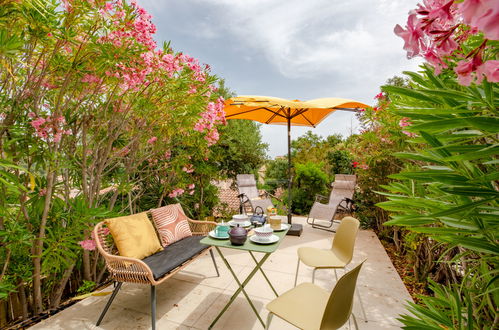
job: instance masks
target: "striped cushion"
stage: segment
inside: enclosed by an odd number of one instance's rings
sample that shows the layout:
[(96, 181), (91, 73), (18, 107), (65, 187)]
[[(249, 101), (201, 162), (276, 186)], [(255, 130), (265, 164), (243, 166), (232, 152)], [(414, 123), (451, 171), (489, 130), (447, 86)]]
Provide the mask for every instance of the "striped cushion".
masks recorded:
[(187, 237), (192, 236), (187, 216), (184, 213), (180, 204), (172, 204), (156, 209), (152, 209), (151, 212), (153, 220), (160, 237), (163, 247)]

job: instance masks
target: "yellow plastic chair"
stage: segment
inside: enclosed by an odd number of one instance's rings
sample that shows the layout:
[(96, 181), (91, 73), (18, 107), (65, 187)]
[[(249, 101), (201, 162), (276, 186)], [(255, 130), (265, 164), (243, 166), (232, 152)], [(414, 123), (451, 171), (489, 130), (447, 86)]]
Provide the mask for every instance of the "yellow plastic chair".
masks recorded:
[(269, 329), (273, 315), (276, 315), (295, 326), (301, 329), (337, 329), (344, 325), (352, 315), (356, 329), (359, 329), (355, 316), (352, 312), (353, 300), (358, 274), (362, 266), (362, 262), (338, 280), (334, 288), (331, 293), (311, 283), (303, 283), (283, 294), (269, 303), (266, 307), (269, 311), (267, 319), (266, 329)]
[[(295, 278), (295, 286), (296, 286), (300, 262), (301, 261), (306, 265), (314, 268), (312, 275), (312, 283), (314, 283), (315, 277), (315, 272), (319, 269), (334, 269), (336, 279), (338, 279), (336, 269), (343, 269), (346, 273), (346, 266), (351, 262), (353, 255), (355, 243), (360, 223), (359, 220), (352, 217), (345, 217), (341, 222), (334, 236), (331, 249), (321, 249), (309, 247), (302, 247), (298, 249), (298, 261)], [(367, 320), (366, 314), (359, 294), (358, 297), (365, 320)]]

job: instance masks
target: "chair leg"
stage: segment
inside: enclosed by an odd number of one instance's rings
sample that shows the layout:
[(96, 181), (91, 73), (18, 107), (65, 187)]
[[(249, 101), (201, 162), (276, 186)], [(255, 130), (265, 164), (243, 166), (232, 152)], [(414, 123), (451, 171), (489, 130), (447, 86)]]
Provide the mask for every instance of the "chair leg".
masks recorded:
[(114, 299), (121, 287), (123, 283), (124, 282), (118, 282), (114, 289), (112, 294), (107, 303), (98, 320), (96, 324), (96, 326), (99, 326), (104, 317), (107, 312), (108, 309), (112, 303)]
[(337, 271), (338, 270), (334, 269), (335, 279), (336, 277), (336, 283), (338, 280)]
[[(358, 287), (357, 286), (355, 289), (355, 292), (359, 301), (360, 306), (362, 311), (365, 322), (366, 323), (368, 322), (367, 315), (365, 311), (363, 303), (359, 292)], [(345, 275), (347, 272), (346, 267), (344, 268), (343, 268)], [(335, 269), (335, 273), (336, 275), (336, 271)]]
[(360, 329), (358, 328), (358, 324), (355, 316), (354, 313), (351, 313), (352, 318), (353, 316), (354, 323), (356, 330)]
[(267, 330), (270, 328), (270, 324), (273, 316), (274, 314), (271, 312), (269, 312), (267, 318), (267, 320), (265, 328)]
[(361, 308), (364, 318), (364, 319), (367, 324), (368, 320), (367, 317), (362, 300), (359, 292), (358, 288), (355, 288), (355, 289)]
[(151, 285), (150, 304), (151, 302), (151, 322), (152, 330), (155, 330), (156, 328), (156, 286)]
[(217, 277), (220, 277), (219, 271), (217, 266), (216, 261), (214, 256), (213, 251), (212, 249), (209, 250), (213, 263), (214, 264), (217, 275)]
[(314, 283), (315, 279), (315, 275), (317, 268), (314, 268), (313, 270), (312, 279), (312, 283)]
[(295, 279), (294, 285), (296, 288), (298, 273), (300, 264), (300, 260), (298, 257), (298, 261), (296, 270)]

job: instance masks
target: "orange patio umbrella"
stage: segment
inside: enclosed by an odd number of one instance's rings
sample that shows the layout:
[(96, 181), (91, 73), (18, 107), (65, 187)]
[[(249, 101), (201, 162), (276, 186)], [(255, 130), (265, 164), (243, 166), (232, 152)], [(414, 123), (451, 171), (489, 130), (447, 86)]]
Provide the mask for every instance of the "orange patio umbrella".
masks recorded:
[[(225, 107), (226, 119), (244, 119), (256, 121), (266, 124), (276, 124), (287, 125), (288, 139), (288, 223), (291, 224), (291, 155), (290, 151), (291, 137), (291, 125), (315, 127), (326, 117), (331, 113), (338, 110), (356, 112), (363, 108), (369, 107), (367, 105), (350, 99), (334, 98), (322, 98), (306, 101), (292, 100), (288, 100), (280, 98), (263, 96), (244, 95), (231, 98), (225, 101)], [(301, 226), (293, 223), (292, 227), (288, 233), (294, 235), (300, 235), (302, 230)]]

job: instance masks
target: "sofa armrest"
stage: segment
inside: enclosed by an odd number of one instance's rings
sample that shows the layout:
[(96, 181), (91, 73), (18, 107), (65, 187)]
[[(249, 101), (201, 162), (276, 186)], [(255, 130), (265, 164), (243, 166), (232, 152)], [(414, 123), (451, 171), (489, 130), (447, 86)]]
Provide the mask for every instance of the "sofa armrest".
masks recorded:
[(214, 230), (217, 224), (216, 222), (210, 221), (196, 220), (188, 219), (191, 230), (193, 235), (207, 235), (210, 231)]
[(138, 259), (108, 254), (109, 255), (103, 255), (106, 263), (107, 268), (112, 278), (120, 282), (125, 282), (142, 283), (147, 284), (155, 282), (153, 274), (149, 266), (145, 264), (142, 260)]

